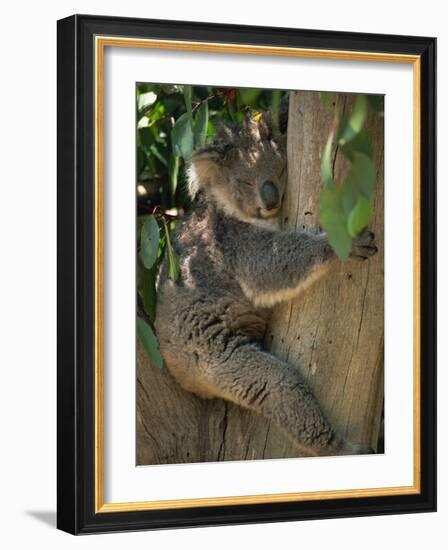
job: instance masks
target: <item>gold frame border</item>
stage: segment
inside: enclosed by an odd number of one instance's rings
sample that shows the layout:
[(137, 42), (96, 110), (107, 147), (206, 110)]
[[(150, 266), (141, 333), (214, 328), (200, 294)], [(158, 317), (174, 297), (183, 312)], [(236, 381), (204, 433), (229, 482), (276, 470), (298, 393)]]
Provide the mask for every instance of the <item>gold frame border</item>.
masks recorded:
[[(95, 359), (95, 464), (95, 513), (121, 512), (268, 503), (293, 502), (384, 496), (417, 494), (421, 493), (421, 461), (420, 450), (421, 436), (420, 413), (421, 407), (420, 366), (420, 260), (421, 238), (420, 199), (420, 180), (421, 148), (420, 140), (421, 108), (420, 94), (421, 84), (421, 56), (413, 55), (283, 47), (167, 40), (127, 38), (111, 36), (96, 36), (94, 48), (95, 58)], [(296, 57), (322, 59), (413, 64), (413, 180), (414, 256), (413, 266), (414, 326), (414, 364), (413, 368), (414, 388), (413, 429), (414, 449), (414, 481), (412, 486), (270, 494), (137, 502), (109, 503), (104, 502), (104, 286), (104, 71), (104, 59), (105, 47), (144, 48), (172, 50)]]

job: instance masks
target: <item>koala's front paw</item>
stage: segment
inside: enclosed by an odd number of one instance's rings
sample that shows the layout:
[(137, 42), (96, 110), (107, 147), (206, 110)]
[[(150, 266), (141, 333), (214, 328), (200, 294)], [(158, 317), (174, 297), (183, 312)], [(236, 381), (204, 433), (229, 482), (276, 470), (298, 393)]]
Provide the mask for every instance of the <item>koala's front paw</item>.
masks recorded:
[(378, 250), (375, 244), (374, 240), (375, 236), (371, 231), (364, 230), (360, 235), (353, 240), (353, 244), (352, 251), (349, 257), (359, 261), (363, 261), (376, 254)]

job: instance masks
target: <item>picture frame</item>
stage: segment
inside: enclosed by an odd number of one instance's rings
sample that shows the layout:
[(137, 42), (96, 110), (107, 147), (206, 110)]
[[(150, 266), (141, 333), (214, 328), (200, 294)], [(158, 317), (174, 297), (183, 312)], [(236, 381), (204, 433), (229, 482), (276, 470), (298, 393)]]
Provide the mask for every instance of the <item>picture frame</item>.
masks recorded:
[[(345, 517), (436, 511), (436, 493), (436, 196), (436, 42), (434, 38), (308, 30), (76, 15), (58, 21), (58, 410), (57, 528), (73, 534)], [(272, 63), (285, 57), (411, 66), (413, 83), (413, 299), (413, 416), (411, 420), (413, 443), (413, 481), (410, 485), (340, 490), (327, 490), (200, 498), (153, 500), (147, 498), (140, 502), (108, 502), (105, 498), (105, 424), (107, 412), (104, 403), (104, 325), (105, 297), (103, 283), (105, 273), (104, 252), (107, 236), (104, 231), (105, 198), (108, 191), (105, 185), (104, 154), (105, 55), (106, 48), (193, 52), (235, 55), (235, 64), (239, 55), (254, 56), (269, 55)]]

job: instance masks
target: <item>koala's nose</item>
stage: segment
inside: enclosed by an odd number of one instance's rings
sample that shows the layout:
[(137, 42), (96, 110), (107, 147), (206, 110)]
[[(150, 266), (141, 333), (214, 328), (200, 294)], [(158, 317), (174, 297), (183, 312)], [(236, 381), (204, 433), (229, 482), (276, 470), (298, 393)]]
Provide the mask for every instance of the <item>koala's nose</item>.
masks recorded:
[(260, 194), (263, 201), (265, 205), (267, 210), (271, 210), (278, 207), (280, 198), (279, 192), (275, 184), (271, 181), (265, 181), (262, 185)]

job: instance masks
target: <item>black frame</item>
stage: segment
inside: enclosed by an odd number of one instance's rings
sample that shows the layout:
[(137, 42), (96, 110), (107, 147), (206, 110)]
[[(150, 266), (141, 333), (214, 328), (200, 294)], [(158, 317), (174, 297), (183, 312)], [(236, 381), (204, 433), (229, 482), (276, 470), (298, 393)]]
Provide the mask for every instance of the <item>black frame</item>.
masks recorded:
[[(436, 39), (433, 38), (260, 27), (79, 15), (58, 21), (58, 272), (58, 412), (57, 528), (74, 534), (178, 527), (233, 524), (436, 511), (436, 172)], [(94, 35), (216, 42), (418, 55), (421, 59), (421, 372), (421, 494), (301, 502), (238, 505), (166, 510), (94, 513), (94, 187)]]

